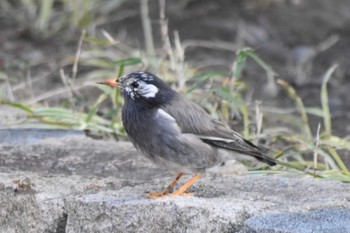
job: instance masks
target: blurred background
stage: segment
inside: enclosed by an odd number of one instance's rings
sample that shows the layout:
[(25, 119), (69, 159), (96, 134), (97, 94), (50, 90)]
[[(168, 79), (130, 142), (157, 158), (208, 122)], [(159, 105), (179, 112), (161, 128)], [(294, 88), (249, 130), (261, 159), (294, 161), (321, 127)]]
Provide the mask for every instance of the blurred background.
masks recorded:
[(213, 115), (221, 119), (248, 138), (272, 150), (274, 156), (286, 162), (286, 167), (314, 174), (318, 171), (320, 176), (350, 181), (349, 165), (350, 138), (350, 97), (348, 93), (350, 85), (350, 5), (348, 0), (274, 0), (240, 1), (180, 0), (176, 1), (156, 0), (1, 0), (0, 5), (0, 128), (19, 127), (62, 128), (85, 130), (89, 135), (99, 138), (112, 137), (118, 139), (126, 139), (120, 120), (120, 111), (123, 101), (117, 91), (96, 85), (96, 81), (138, 70), (146, 70), (155, 73), (189, 98), (198, 103)]

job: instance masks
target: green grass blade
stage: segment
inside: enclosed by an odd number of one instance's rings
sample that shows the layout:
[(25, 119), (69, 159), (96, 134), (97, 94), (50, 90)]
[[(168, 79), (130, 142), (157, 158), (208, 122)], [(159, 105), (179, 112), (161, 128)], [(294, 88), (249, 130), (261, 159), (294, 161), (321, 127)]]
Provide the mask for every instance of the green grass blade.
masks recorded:
[(100, 95), (95, 103), (88, 113), (86, 118), (85, 120), (86, 124), (87, 124), (91, 121), (93, 117), (96, 113), (99, 106), (108, 96), (108, 94), (104, 94), (106, 93)]
[[(118, 87), (115, 91), (114, 105), (116, 105), (113, 107), (116, 107), (120, 101), (120, 97), (119, 90)], [(117, 77), (119, 77), (123, 76), (124, 72), (124, 69), (125, 65), (126, 64), (122, 63), (119, 65), (119, 69), (118, 72)]]
[(277, 82), (286, 90), (290, 97), (294, 102), (298, 111), (299, 111), (300, 115), (303, 122), (303, 127), (304, 131), (309, 139), (312, 139), (312, 135), (306, 110), (304, 105), (301, 99), (297, 94), (294, 88), (287, 83), (286, 81), (279, 79)]
[(242, 133), (245, 138), (249, 138), (250, 136), (249, 128), (250, 122), (249, 118), (248, 109), (246, 105), (241, 105), (239, 109), (240, 109), (241, 113), (242, 113), (243, 119), (244, 128)]
[(207, 81), (207, 80), (216, 78), (217, 77), (224, 77), (225, 75), (225, 73), (220, 71), (208, 71), (210, 72), (205, 72), (194, 76), (194, 77), (191, 78), (191, 82), (192, 80), (194, 81), (193, 84), (188, 87), (186, 91), (186, 94), (189, 94), (195, 90), (201, 85)]
[(350, 139), (342, 138), (335, 136), (329, 136), (327, 135), (323, 137), (322, 138), (320, 141), (320, 145), (327, 147), (331, 147), (335, 149), (340, 149), (349, 150), (350, 152)]
[(29, 114), (33, 114), (33, 110), (26, 106), (20, 103), (14, 103), (5, 101), (1, 101), (0, 99), (0, 105), (5, 105), (13, 107), (24, 111), (28, 113)]
[(307, 107), (306, 110), (307, 113), (309, 114), (323, 118), (324, 114), (322, 109), (318, 107)]
[(118, 76), (119, 77), (121, 77), (124, 73), (124, 69), (125, 65), (126, 64), (122, 63), (119, 65)]
[(338, 66), (338, 65), (334, 64), (336, 65), (332, 65), (327, 71), (325, 75), (322, 83), (321, 92), (321, 102), (322, 106), (324, 123), (325, 129), (326, 134), (331, 135), (332, 135), (331, 115), (330, 113), (328, 96), (327, 85), (327, 84), (333, 73)]
[(276, 72), (265, 62), (257, 55), (253, 49), (249, 48), (245, 48), (238, 51), (236, 60), (234, 63), (232, 73), (232, 77), (235, 79), (239, 79), (241, 76), (242, 71), (244, 67), (246, 58), (249, 57), (253, 59), (266, 73), (268, 82), (268, 86), (269, 86), (274, 90), (276, 89), (275, 78), (275, 76), (277, 76)]
[(235, 62), (233, 63), (232, 72), (232, 78), (235, 80), (240, 79), (242, 71), (244, 67), (246, 58), (246, 54), (244, 50), (240, 50), (236, 52), (237, 56)]
[(269, 74), (273, 76), (277, 76), (277, 75), (273, 69), (256, 54), (254, 50), (249, 48), (245, 50), (245, 53), (250, 57), (261, 67)]
[(346, 166), (335, 149), (333, 148), (328, 148), (329, 153), (331, 154), (333, 158), (339, 166), (341, 170), (345, 175), (350, 176), (350, 173)]
[(42, 0), (44, 1), (40, 1), (40, 9), (38, 21), (39, 26), (38, 24), (40, 30), (44, 31), (47, 26), (49, 22), (50, 17), (52, 14), (53, 4), (53, 0)]
[(279, 161), (278, 164), (279, 165), (289, 168), (294, 169), (301, 172), (305, 173), (312, 176), (316, 178), (322, 178), (322, 176), (318, 174), (315, 174), (312, 172), (305, 171), (305, 167), (297, 163), (287, 162)]

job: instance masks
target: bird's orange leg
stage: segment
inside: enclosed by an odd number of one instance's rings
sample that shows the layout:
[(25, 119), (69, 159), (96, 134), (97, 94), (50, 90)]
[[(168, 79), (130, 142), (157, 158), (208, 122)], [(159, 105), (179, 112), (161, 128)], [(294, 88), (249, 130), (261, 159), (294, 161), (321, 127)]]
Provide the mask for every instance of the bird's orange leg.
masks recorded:
[(170, 182), (169, 184), (163, 191), (159, 192), (151, 192), (147, 194), (147, 197), (152, 198), (156, 198), (164, 196), (168, 194), (169, 194), (170, 190), (173, 189), (180, 179), (184, 174), (183, 172), (179, 172), (175, 178), (175, 179)]
[(194, 176), (187, 182), (177, 190), (172, 193), (171, 195), (178, 195), (176, 196), (182, 195), (189, 196), (192, 194), (186, 193), (184, 192), (193, 185), (197, 180), (201, 178), (201, 176), (197, 174)]

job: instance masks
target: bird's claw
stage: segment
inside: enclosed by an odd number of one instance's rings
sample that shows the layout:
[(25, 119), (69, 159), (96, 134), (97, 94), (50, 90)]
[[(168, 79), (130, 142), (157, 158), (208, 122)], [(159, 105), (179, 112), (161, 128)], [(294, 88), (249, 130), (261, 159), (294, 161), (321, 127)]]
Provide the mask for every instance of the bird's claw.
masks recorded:
[(160, 191), (162, 192), (151, 192), (146, 195), (146, 197), (154, 199), (162, 197), (168, 195), (169, 193), (165, 191)]
[(173, 196), (175, 197), (176, 196), (193, 197), (195, 195), (192, 193), (186, 193), (178, 194), (172, 193), (168, 195)]
[(177, 192), (172, 193), (161, 191), (163, 192), (151, 192), (146, 195), (147, 198), (150, 198), (155, 199), (167, 196), (171, 196), (174, 197), (178, 196), (191, 197), (195, 195), (192, 193), (175, 193)]

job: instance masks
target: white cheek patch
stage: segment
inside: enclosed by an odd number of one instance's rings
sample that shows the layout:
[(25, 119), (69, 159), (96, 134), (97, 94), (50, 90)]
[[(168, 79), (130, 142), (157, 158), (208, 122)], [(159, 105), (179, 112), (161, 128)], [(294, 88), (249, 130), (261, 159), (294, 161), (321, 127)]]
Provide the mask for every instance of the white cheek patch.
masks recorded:
[(145, 84), (141, 86), (140, 86), (137, 91), (140, 95), (146, 98), (154, 98), (158, 92), (159, 90), (155, 85), (151, 84)]

